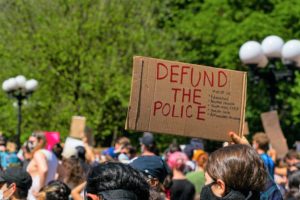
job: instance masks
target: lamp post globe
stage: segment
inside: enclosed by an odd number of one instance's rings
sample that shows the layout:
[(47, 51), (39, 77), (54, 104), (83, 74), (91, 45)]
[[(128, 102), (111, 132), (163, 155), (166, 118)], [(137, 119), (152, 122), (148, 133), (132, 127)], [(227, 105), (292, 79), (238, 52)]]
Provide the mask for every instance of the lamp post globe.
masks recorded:
[[(276, 96), (277, 92), (279, 91), (278, 84), (281, 81), (293, 82), (295, 78), (295, 74), (296, 66), (300, 68), (300, 40), (291, 40), (285, 43), (281, 37), (274, 35), (270, 35), (263, 40), (261, 44), (256, 41), (248, 41), (242, 45), (239, 51), (239, 55), (241, 62), (249, 66), (250, 70), (250, 80), (256, 84), (261, 80), (263, 80), (268, 84), (268, 88), (270, 97), (270, 110), (277, 109)], [(281, 57), (285, 68), (278, 68), (274, 61), (279, 61)], [(267, 69), (261, 71), (256, 67), (263, 67), (267, 66), (268, 65)]]
[(18, 75), (15, 79), (17, 86), (19, 89), (24, 89), (25, 88), (26, 78), (22, 75)]
[(292, 62), (297, 65), (296, 66), (300, 67), (300, 40), (296, 40), (294, 39), (285, 43), (282, 49), (282, 57), (285, 63), (286, 62)]
[(10, 78), (6, 80), (2, 83), (2, 89), (10, 96), (8, 97), (14, 98), (17, 100), (18, 110), (18, 115), (17, 134), (17, 140), (16, 142), (19, 149), (20, 147), (20, 138), (21, 132), (22, 114), (21, 112), (22, 102), (25, 98), (26, 99), (37, 89), (38, 83), (37, 81), (33, 79), (29, 80), (26, 80), (25, 76), (21, 75), (19, 75), (13, 78)]
[(261, 46), (258, 42), (254, 41), (249, 41), (245, 43), (244, 43), (241, 47), (239, 51), (239, 56), (241, 60), (244, 64), (258, 64), (261, 60), (263, 56), (263, 54)]
[(36, 80), (32, 79), (31, 79), (27, 81), (26, 82), (25, 87), (26, 91), (31, 92), (35, 91), (38, 85), (38, 82)]
[(278, 36), (272, 35), (267, 37), (262, 41), (262, 44), (261, 44), (264, 55), (269, 58), (280, 58), (281, 56), (281, 51), (284, 44), (284, 43), (283, 39)]

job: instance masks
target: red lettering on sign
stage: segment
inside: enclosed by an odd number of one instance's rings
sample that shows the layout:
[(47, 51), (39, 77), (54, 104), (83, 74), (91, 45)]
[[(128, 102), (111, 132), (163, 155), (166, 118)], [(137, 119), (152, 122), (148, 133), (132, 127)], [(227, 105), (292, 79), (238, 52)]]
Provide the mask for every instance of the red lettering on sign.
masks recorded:
[(167, 66), (162, 63), (157, 63), (157, 77), (156, 75), (157, 80), (165, 79), (168, 75), (168, 70)]
[(170, 90), (174, 91), (174, 101), (176, 104), (177, 100), (177, 94), (179, 93), (176, 93), (182, 89), (177, 88), (173, 88)]
[(206, 107), (207, 106), (203, 106), (199, 105), (198, 107), (197, 118), (199, 120), (205, 120), (204, 116), (203, 116), (205, 113), (205, 111), (204, 111)]
[[(218, 71), (218, 87), (224, 87), (227, 83), (227, 76), (225, 72), (223, 71)], [(221, 75), (223, 75), (223, 83), (221, 83)]]
[(175, 105), (173, 103), (172, 113), (172, 117), (179, 117), (179, 115), (176, 116), (175, 113)]
[(155, 116), (158, 114), (162, 115), (166, 117), (185, 118), (195, 118), (202, 121), (205, 120), (205, 110), (206, 106), (201, 105), (197, 106), (197, 114), (194, 115), (193, 112), (194, 108), (193, 105), (190, 104), (186, 105), (180, 105), (180, 106), (175, 104), (165, 103), (160, 101), (156, 101), (154, 104), (154, 111), (153, 115)]
[(185, 97), (189, 98), (188, 99), (187, 103), (188, 102), (190, 102), (191, 98), (191, 89), (187, 89), (183, 88), (182, 91), (182, 103), (185, 102)]
[(199, 104), (201, 104), (200, 101), (201, 95), (200, 97), (201, 91), (201, 89), (194, 89), (193, 94), (193, 103), (201, 105)]
[[(186, 109), (186, 115), (189, 119), (190, 118), (193, 116), (192, 113), (192, 106), (190, 105), (188, 105)], [(190, 109), (190, 114), (188, 114), (188, 110)]]
[(184, 76), (186, 76), (188, 74), (186, 70), (185, 72), (185, 69), (190, 69), (190, 67), (188, 66), (182, 66), (181, 69), (181, 77), (180, 82), (182, 85)]
[(154, 110), (153, 114), (155, 117), (156, 113), (157, 110), (162, 108), (162, 102), (160, 101), (156, 101), (154, 104)]
[(171, 65), (171, 69), (170, 82), (175, 83), (177, 83), (178, 82), (176, 78), (179, 74), (179, 73), (174, 71), (177, 69), (178, 70), (179, 69), (179, 65)]
[(181, 105), (181, 119), (183, 116), (184, 105)]
[(190, 81), (191, 79), (191, 84), (193, 87), (197, 87), (200, 83), (201, 77), (201, 73), (199, 70), (198, 82), (197, 80), (195, 84), (194, 81), (194, 68), (191, 68), (191, 74)]
[(167, 103), (163, 106), (162, 110), (162, 114), (165, 116), (168, 116), (171, 110), (171, 107), (169, 103)]
[(206, 80), (208, 80), (210, 86), (213, 87), (214, 85), (214, 74), (212, 70), (210, 74), (211, 74), (211, 76), (210, 78), (207, 71), (204, 71), (204, 81), (203, 85), (205, 86), (206, 84)]

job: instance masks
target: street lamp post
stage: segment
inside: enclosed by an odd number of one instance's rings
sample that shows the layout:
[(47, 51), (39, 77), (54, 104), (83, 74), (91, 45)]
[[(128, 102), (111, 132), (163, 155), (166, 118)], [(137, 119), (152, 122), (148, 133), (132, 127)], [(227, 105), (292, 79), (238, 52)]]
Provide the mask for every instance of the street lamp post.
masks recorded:
[(10, 98), (15, 98), (17, 101), (18, 111), (17, 138), (17, 145), (19, 149), (20, 147), (20, 139), (21, 131), (22, 115), (21, 111), (22, 105), (23, 100), (28, 98), (36, 89), (38, 85), (37, 81), (33, 79), (27, 80), (26, 79), (23, 75), (19, 75), (19, 76), (5, 80), (2, 85), (2, 89), (7, 93)]
[[(295, 71), (299, 70), (300, 64), (300, 40), (291, 40), (285, 43), (280, 37), (273, 35), (267, 37), (263, 40), (261, 44), (256, 41), (248, 41), (242, 45), (239, 51), (239, 56), (241, 61), (245, 64), (249, 66), (250, 72), (250, 80), (256, 84), (262, 79), (267, 83), (270, 96), (270, 110), (275, 110), (279, 107), (276, 102), (276, 95), (278, 91), (278, 82), (283, 81), (294, 82), (295, 76)], [(286, 68), (278, 68), (275, 63), (280, 59), (285, 67)]]

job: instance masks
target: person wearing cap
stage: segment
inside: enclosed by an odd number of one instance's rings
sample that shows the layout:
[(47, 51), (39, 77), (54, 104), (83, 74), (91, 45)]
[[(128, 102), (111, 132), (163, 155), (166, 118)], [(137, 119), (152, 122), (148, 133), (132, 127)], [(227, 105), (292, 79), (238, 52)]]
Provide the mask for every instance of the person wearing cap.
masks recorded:
[(163, 183), (164, 180), (169, 173), (170, 170), (169, 169), (164, 161), (158, 156), (141, 156), (131, 161), (133, 162), (129, 163), (129, 165), (135, 169), (143, 173), (149, 181), (150, 179), (153, 181), (154, 185), (157, 185), (159, 183)]
[(170, 170), (164, 160), (158, 156), (141, 156), (132, 160), (129, 164), (130, 166), (139, 171), (142, 172), (143, 175), (150, 187), (150, 195), (152, 200), (163, 199), (165, 199), (165, 195), (166, 191), (163, 183), (168, 175), (171, 173)]
[(27, 199), (28, 191), (32, 184), (32, 179), (30, 175), (25, 171), (21, 169), (23, 168), (17, 167), (9, 167), (11, 168), (7, 168), (7, 170), (3, 171), (0, 172), (0, 199), (3, 200), (23, 200)]
[(122, 163), (110, 162), (106, 162), (93, 166), (89, 172), (85, 189), (85, 198), (89, 200), (149, 200), (149, 186), (146, 181), (142, 176), (140, 172), (134, 169), (128, 165)]
[(158, 153), (157, 150), (153, 134), (149, 132), (144, 132), (143, 136), (139, 139), (141, 145), (141, 149), (142, 155), (136, 158), (132, 159), (129, 165), (143, 173), (145, 178), (150, 186), (152, 190), (154, 190), (158, 192), (162, 192), (163, 185), (165, 178), (166, 180), (167, 175), (171, 173), (170, 170), (165, 162), (161, 157), (157, 156)]
[(141, 146), (142, 157), (143, 156), (151, 156), (158, 155), (158, 151), (156, 147), (156, 145), (153, 134), (149, 132), (145, 132), (143, 135), (143, 137), (139, 138)]

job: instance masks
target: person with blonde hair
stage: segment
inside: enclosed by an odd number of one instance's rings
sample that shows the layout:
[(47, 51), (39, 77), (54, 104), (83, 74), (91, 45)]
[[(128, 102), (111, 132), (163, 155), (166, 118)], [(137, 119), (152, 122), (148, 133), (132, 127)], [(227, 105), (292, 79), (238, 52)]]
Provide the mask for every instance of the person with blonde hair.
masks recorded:
[(9, 167), (16, 166), (20, 166), (21, 164), (20, 160), (17, 155), (17, 146), (14, 142), (10, 142), (10, 141), (6, 143), (6, 151), (1, 153), (1, 165), (3, 169), (5, 169)]

